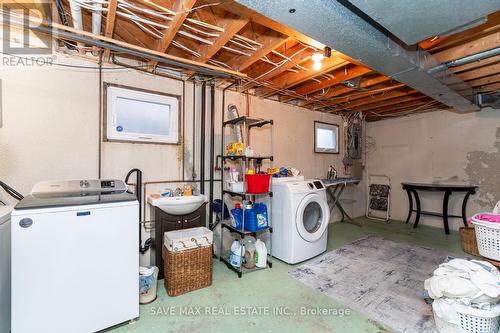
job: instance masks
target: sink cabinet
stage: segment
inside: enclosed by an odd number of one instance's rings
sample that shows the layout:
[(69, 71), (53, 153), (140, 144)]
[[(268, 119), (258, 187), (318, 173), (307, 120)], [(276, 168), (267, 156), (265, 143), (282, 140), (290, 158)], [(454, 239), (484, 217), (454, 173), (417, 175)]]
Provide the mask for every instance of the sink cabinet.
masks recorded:
[(158, 207), (154, 207), (154, 222), (155, 220), (154, 228), (151, 235), (153, 241), (151, 249), (151, 265), (156, 265), (159, 269), (158, 279), (164, 279), (164, 268), (162, 256), (163, 236), (165, 232), (196, 227), (206, 226), (206, 202), (203, 205), (193, 212), (185, 215), (175, 215), (169, 214), (163, 211)]

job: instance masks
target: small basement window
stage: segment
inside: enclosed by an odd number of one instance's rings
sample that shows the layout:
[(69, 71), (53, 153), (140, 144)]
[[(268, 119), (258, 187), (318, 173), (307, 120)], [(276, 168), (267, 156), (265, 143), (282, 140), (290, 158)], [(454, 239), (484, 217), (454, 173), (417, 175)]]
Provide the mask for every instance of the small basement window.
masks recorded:
[(330, 153), (335, 154), (339, 153), (339, 143), (338, 145), (339, 138), (339, 129), (338, 125), (314, 121), (315, 141), (315, 153)]
[(165, 144), (179, 144), (179, 122), (180, 96), (171, 95), (110, 84), (106, 84), (106, 107), (105, 112), (106, 126), (106, 139), (109, 141), (126, 141), (143, 142)]

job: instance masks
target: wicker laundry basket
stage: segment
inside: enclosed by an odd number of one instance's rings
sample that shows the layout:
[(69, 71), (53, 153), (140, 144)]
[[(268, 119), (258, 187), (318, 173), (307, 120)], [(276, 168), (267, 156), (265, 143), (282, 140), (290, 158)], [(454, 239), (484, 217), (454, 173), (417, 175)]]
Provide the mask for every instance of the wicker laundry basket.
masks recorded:
[(165, 233), (164, 240), (163, 253), (165, 276), (165, 288), (169, 296), (175, 296), (189, 292), (198, 289), (210, 286), (212, 283), (212, 260), (213, 254), (212, 241), (213, 239), (212, 232), (206, 228), (202, 227), (169, 232)]
[(460, 237), (463, 251), (472, 255), (476, 256), (480, 256), (476, 239), (475, 228), (471, 227), (461, 227), (459, 230)]

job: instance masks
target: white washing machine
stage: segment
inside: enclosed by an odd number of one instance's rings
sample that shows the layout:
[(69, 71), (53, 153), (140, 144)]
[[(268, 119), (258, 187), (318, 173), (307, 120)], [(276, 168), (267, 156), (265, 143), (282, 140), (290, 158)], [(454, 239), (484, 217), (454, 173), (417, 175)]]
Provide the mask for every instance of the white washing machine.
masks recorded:
[(11, 247), (11, 227), (10, 216), (13, 206), (10, 205), (6, 206), (0, 206), (0, 333), (10, 333), (11, 304)]
[(96, 332), (135, 318), (139, 317), (139, 231), (138, 202), (135, 196), (127, 192), (127, 185), (121, 180), (86, 180), (80, 181), (45, 182), (35, 185), (31, 193), (18, 203), (11, 215), (12, 253), (12, 333), (50, 332), (57, 333), (73, 332), (78, 333)]
[(320, 180), (303, 180), (278, 183), (273, 184), (272, 213), (272, 223), (273, 227), (272, 240), (272, 253), (274, 257), (291, 264), (298, 263), (318, 255), (326, 251), (327, 247), (327, 229), (330, 217), (330, 212), (327, 201), (326, 191), (324, 186)]

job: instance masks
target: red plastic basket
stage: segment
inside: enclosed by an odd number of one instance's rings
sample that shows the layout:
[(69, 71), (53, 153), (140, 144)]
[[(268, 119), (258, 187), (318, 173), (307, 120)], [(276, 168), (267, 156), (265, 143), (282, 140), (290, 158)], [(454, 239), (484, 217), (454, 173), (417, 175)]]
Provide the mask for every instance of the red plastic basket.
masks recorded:
[(245, 174), (246, 187), (246, 191), (247, 193), (256, 194), (265, 193), (269, 191), (269, 187), (271, 175), (269, 174), (247, 174), (246, 176)]

